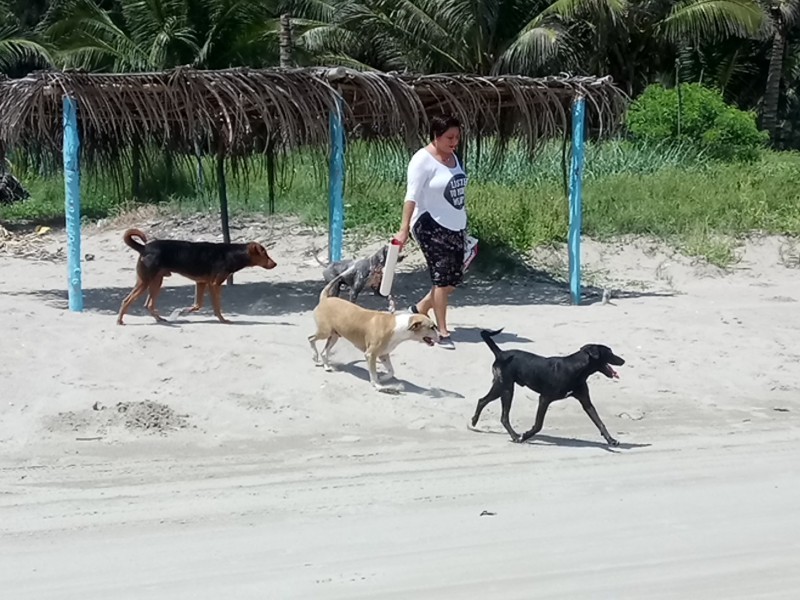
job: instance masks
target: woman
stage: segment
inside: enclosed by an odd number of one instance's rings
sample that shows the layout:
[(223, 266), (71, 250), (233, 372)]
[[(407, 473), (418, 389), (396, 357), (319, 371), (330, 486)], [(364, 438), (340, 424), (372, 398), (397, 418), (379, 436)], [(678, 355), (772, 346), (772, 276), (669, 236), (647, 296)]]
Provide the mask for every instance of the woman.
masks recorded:
[(455, 117), (439, 116), (431, 119), (430, 132), (431, 143), (414, 154), (408, 165), (407, 188), (400, 231), (394, 237), (404, 245), (411, 233), (421, 249), (426, 260), (433, 286), (424, 298), (411, 308), (411, 312), (427, 314), (432, 308), (440, 335), (439, 346), (448, 349), (455, 349), (446, 323), (446, 314), (450, 293), (462, 282), (467, 218), (465, 206), (465, 192), (467, 177), (455, 153), (460, 141), (461, 124)]

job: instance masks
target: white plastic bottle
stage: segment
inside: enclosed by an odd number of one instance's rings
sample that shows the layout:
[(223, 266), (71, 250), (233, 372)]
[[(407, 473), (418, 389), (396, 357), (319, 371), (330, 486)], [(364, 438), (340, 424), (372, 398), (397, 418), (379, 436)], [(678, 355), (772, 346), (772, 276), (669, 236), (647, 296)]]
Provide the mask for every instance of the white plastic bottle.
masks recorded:
[(397, 239), (392, 239), (389, 246), (383, 270), (382, 280), (379, 292), (383, 297), (390, 297), (394, 276), (395, 268), (401, 247), (401, 243)]

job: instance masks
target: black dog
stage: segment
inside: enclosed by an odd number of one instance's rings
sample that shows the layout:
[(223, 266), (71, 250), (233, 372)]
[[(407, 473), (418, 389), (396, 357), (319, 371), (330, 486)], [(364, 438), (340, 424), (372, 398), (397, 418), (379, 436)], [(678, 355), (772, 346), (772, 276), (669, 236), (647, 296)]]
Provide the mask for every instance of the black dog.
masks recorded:
[[(492, 367), (493, 382), (489, 393), (479, 400), (471, 422), (473, 427), (477, 424), (481, 413), (487, 404), (500, 397), (502, 404), (501, 422), (514, 442), (524, 442), (538, 433), (542, 428), (546, 412), (552, 402), (571, 396), (576, 398), (609, 445), (616, 446), (620, 443), (612, 438), (591, 402), (587, 382), (587, 378), (598, 371), (609, 378), (619, 378), (611, 365), (620, 366), (625, 363), (624, 359), (614, 354), (609, 347), (597, 344), (585, 345), (576, 353), (563, 357), (545, 357), (519, 350), (502, 351), (491, 337), (501, 333), (501, 329), (496, 331), (481, 330), (481, 336), (496, 357)], [(539, 404), (535, 423), (531, 429), (520, 436), (512, 428), (509, 419), (515, 384), (529, 388), (539, 394)]]

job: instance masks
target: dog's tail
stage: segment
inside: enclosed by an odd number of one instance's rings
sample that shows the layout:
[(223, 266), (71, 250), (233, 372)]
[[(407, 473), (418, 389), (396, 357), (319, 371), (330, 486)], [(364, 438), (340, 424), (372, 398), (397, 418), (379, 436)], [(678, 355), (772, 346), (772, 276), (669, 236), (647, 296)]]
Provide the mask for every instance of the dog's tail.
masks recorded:
[[(123, 238), (124, 243), (140, 254), (143, 252), (147, 239), (144, 233), (137, 229), (132, 228), (125, 231)], [(140, 238), (141, 243), (135, 240), (134, 238)]]
[(495, 342), (492, 337), (497, 335), (503, 331), (503, 328), (496, 330), (492, 331), (488, 330), (481, 330), (480, 335), (483, 340), (488, 346), (495, 356), (496, 360), (500, 358), (502, 352)]
[(343, 278), (347, 275), (352, 271), (353, 271), (354, 267), (351, 267), (335, 277), (329, 282), (325, 286), (322, 290), (319, 297), (320, 302), (324, 299), (331, 296), (331, 291), (338, 287)]
[(324, 268), (329, 266), (329, 264), (323, 262), (318, 258), (318, 254), (321, 249), (313, 249), (312, 255), (317, 263)]

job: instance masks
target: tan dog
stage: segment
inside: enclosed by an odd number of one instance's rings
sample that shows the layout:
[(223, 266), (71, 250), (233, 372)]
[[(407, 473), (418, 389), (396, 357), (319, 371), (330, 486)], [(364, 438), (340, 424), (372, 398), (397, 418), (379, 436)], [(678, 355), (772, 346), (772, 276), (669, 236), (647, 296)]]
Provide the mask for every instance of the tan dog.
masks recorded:
[[(394, 371), (389, 354), (402, 342), (415, 340), (433, 346), (439, 337), (435, 324), (428, 316), (417, 314), (396, 314), (366, 309), (340, 298), (330, 296), (332, 290), (338, 286), (341, 279), (347, 273), (342, 273), (327, 284), (320, 293), (319, 302), (313, 313), (317, 328), (316, 333), (308, 337), (313, 353), (313, 359), (316, 364), (321, 365), (328, 371), (332, 370), (329, 361), (329, 353), (340, 337), (344, 337), (364, 353), (367, 361), (371, 384), (381, 392), (400, 392), (398, 388), (381, 384), (377, 372), (377, 361), (380, 360), (387, 372), (387, 379), (394, 377)], [(316, 341), (327, 339), (325, 347), (320, 355), (317, 349)]]

